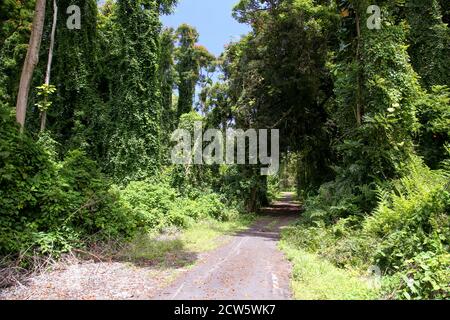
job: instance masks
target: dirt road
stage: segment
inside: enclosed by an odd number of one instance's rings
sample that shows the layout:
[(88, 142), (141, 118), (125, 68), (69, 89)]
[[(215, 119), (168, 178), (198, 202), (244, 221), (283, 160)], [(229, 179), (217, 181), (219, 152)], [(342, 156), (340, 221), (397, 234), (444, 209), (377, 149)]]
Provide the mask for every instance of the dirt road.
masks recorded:
[(181, 276), (172, 284), (158, 292), (154, 299), (192, 300), (196, 299), (257, 300), (282, 300), (291, 298), (290, 281), (291, 268), (289, 263), (278, 249), (277, 245), (281, 228), (293, 222), (298, 216), (298, 206), (291, 202), (291, 194), (285, 194), (282, 199), (263, 211), (264, 215), (250, 229), (235, 235), (229, 243), (207, 254), (201, 262)]

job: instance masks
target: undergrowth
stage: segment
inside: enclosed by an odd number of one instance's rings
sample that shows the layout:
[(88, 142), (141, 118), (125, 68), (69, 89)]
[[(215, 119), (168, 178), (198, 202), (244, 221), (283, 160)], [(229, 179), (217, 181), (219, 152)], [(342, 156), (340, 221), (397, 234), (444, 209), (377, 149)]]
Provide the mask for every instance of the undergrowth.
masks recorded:
[(25, 134), (21, 134), (9, 116), (0, 111), (0, 257), (4, 265), (12, 262), (21, 268), (31, 269), (38, 256), (57, 258), (62, 254), (74, 249), (86, 247), (93, 243), (121, 239), (125, 242), (134, 239), (136, 235), (152, 232), (159, 232), (171, 227), (186, 229), (204, 220), (224, 221), (236, 221), (240, 215), (240, 207), (223, 194), (213, 190), (184, 184), (181, 190), (174, 182), (173, 170), (164, 170), (150, 178), (140, 181), (132, 181), (124, 185), (114, 185), (101, 171), (95, 162), (89, 159), (85, 151), (78, 149), (69, 152), (60, 160), (57, 151), (58, 145), (48, 134), (41, 134), (37, 143)]
[(450, 183), (449, 174), (441, 170), (431, 170), (416, 158), (410, 165), (407, 174), (402, 178), (377, 188), (377, 206), (370, 215), (362, 215), (354, 206), (354, 201), (343, 197), (333, 204), (331, 197), (339, 198), (339, 193), (329, 194), (325, 192), (306, 202), (306, 210), (301, 221), (297, 225), (286, 230), (283, 234), (283, 241), (293, 248), (316, 254), (343, 270), (365, 274), (370, 270), (380, 270), (382, 275), (380, 297), (390, 299), (448, 299), (450, 296), (449, 275), (450, 256), (449, 251), (450, 227), (448, 215), (450, 211)]
[(281, 242), (281, 247), (289, 260), (293, 263), (292, 286), (294, 294), (294, 298), (300, 300), (365, 300), (376, 299), (378, 296), (378, 291), (376, 285), (376, 279), (359, 277), (359, 276), (348, 271), (338, 268), (328, 261), (319, 257), (315, 254), (309, 253), (297, 247), (292, 242), (291, 244), (288, 238)]

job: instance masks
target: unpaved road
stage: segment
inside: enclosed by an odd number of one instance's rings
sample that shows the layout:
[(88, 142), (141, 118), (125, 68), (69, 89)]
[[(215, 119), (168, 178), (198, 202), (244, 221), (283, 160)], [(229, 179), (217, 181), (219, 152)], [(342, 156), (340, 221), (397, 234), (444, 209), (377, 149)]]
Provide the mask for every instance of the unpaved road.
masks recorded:
[(194, 300), (198, 299), (215, 300), (280, 300), (291, 299), (292, 295), (290, 287), (291, 266), (277, 247), (281, 228), (293, 222), (298, 216), (299, 207), (292, 202), (290, 194), (284, 194), (284, 198), (263, 211), (264, 215), (249, 229), (233, 236), (232, 240), (227, 244), (209, 253), (192, 269), (183, 274), (173, 283), (156, 294), (153, 298), (161, 300)]

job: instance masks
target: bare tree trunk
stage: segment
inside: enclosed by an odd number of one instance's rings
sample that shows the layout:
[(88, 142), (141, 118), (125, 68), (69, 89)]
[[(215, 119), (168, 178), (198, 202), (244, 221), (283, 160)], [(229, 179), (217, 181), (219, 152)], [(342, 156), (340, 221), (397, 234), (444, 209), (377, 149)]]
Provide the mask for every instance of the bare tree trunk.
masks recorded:
[[(47, 67), (45, 79), (45, 84), (48, 85), (50, 84), (51, 66), (52, 66), (53, 54), (54, 45), (57, 20), (58, 7), (57, 6), (56, 0), (53, 0), (53, 21), (51, 35), (50, 46), (49, 50)], [(45, 130), (47, 117), (47, 113), (48, 112), (44, 111), (41, 114), (41, 124), (40, 131), (42, 132)]]
[(23, 132), (25, 123), (28, 99), (29, 92), (32, 80), (33, 73), (39, 59), (39, 53), (43, 30), (45, 17), (46, 0), (36, 0), (35, 12), (34, 14), (32, 30), (26, 57), (22, 71), (19, 88), (16, 107), (16, 118), (21, 127), (21, 132)]
[(362, 113), (361, 92), (362, 91), (361, 84), (361, 69), (360, 71), (361, 63), (361, 55), (360, 48), (361, 44), (360, 43), (361, 39), (360, 18), (358, 13), (356, 10), (356, 21), (357, 37), (357, 41), (356, 56), (358, 68), (357, 73), (357, 96), (356, 117), (358, 127), (361, 126), (362, 122)]

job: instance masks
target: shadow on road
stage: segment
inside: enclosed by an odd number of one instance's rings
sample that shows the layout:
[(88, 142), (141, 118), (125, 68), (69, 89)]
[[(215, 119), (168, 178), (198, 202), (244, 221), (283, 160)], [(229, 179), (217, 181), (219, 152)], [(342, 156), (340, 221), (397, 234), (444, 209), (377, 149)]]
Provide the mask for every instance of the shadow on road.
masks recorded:
[(283, 193), (281, 198), (276, 201), (268, 207), (262, 208), (258, 214), (259, 218), (253, 226), (246, 230), (235, 234), (235, 236), (242, 237), (255, 237), (266, 238), (277, 241), (280, 237), (281, 229), (282, 229), (299, 219), (302, 208), (300, 204), (293, 200), (295, 195), (292, 193)]

